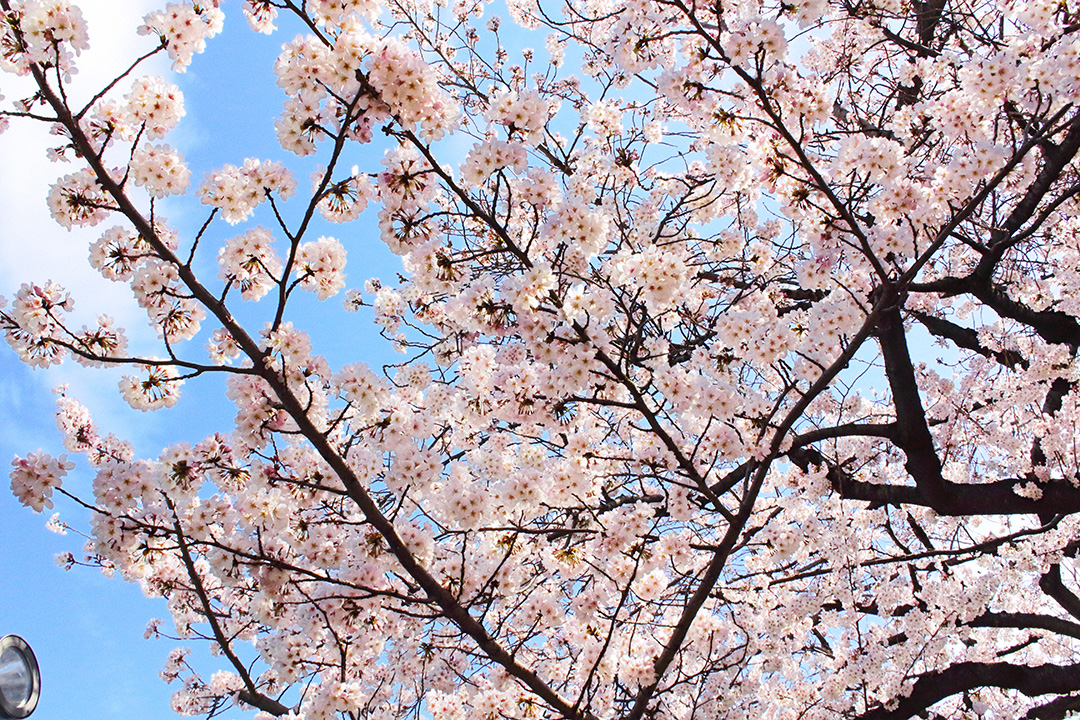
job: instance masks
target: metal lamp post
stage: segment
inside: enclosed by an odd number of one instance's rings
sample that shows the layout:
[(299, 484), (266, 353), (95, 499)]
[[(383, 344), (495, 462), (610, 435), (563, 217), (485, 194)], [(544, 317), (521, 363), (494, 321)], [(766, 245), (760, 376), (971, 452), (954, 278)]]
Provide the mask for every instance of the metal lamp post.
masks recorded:
[(36, 708), (40, 692), (40, 673), (36, 659), (30, 647), (20, 636), (8, 635), (0, 638), (0, 718), (20, 720), (29, 716)]

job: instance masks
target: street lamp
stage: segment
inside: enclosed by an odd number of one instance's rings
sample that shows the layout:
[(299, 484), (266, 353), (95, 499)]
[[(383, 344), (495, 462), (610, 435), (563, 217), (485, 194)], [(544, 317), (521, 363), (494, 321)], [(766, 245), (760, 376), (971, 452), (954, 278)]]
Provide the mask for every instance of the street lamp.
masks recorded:
[(20, 636), (8, 635), (0, 638), (0, 718), (20, 720), (29, 716), (36, 708), (40, 692), (40, 673), (36, 659), (30, 647)]

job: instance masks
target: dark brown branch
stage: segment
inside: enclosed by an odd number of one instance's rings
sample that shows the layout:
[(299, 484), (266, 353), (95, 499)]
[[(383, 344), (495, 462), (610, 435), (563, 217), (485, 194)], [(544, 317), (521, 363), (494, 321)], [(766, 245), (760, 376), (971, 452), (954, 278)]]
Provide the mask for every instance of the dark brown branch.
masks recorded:
[(1059, 564), (1053, 564), (1039, 580), (1039, 586), (1046, 594), (1052, 598), (1065, 610), (1075, 618), (1080, 619), (1080, 599), (1070, 590), (1063, 583)]
[(981, 280), (972, 275), (961, 278), (950, 276), (923, 283), (912, 283), (909, 287), (910, 291), (940, 293), (946, 297), (967, 294), (974, 296), (1001, 316), (1015, 320), (1028, 326), (1047, 342), (1080, 347), (1080, 323), (1072, 316), (1060, 311), (1050, 310), (1037, 311), (1009, 297), (1004, 289), (988, 280)]
[(1068, 124), (1068, 132), (1059, 144), (1043, 143), (1043, 151), (1044, 163), (1035, 179), (1028, 187), (1022, 199), (1018, 202), (1004, 222), (992, 231), (988, 252), (980, 261), (972, 275), (989, 280), (997, 262), (1007, 250), (1015, 244), (1020, 229), (1031, 219), (1042, 202), (1046, 199), (1053, 184), (1058, 181), (1065, 168), (1080, 150), (1080, 113), (1076, 113)]
[[(914, 263), (905, 270), (897, 283), (899, 287), (910, 290), (918, 289), (914, 281), (922, 269), (961, 225), (974, 215), (977, 209), (981, 207), (991, 195), (1022, 161), (1032, 149), (1045, 142), (1048, 136), (1040, 133), (1036, 133), (1015, 150), (1009, 160), (989, 179), (983, 183), (981, 189), (968, 199), (958, 211), (954, 212), (950, 220), (938, 231), (933, 240)], [(1067, 106), (1048, 119), (1044, 127), (1052, 127), (1069, 111)], [(944, 278), (943, 280), (964, 282), (956, 278)], [(951, 294), (967, 291), (962, 288)]]
[(217, 614), (213, 609), (211, 601), (189, 551), (185, 534), (172, 502), (166, 497), (166, 502), (174, 517), (174, 531), (183, 564), (202, 607), (202, 613), (209, 625), (215, 641), (238, 673), (245, 686), (241, 693), (244, 702), (279, 717), (290, 713), (290, 708), (271, 698), (260, 693), (245, 666), (232, 650), (230, 638), (226, 636), (218, 620)]
[(1012, 350), (1003, 350), (999, 351), (991, 350), (982, 345), (975, 330), (963, 327), (945, 319), (936, 317), (917, 310), (908, 310), (908, 313), (927, 329), (932, 334), (937, 337), (948, 340), (957, 346), (977, 353), (985, 357), (994, 359), (1002, 365), (1012, 368), (1020, 367), (1026, 369), (1029, 365), (1027, 360), (1019, 352)]
[(840, 487), (835, 487), (844, 499), (861, 500), (877, 504), (908, 504), (933, 508), (940, 514), (951, 516), (975, 515), (1066, 514), (1080, 512), (1080, 490), (1067, 481), (1054, 481), (1037, 485), (1043, 494), (1037, 499), (1017, 495), (1014, 488), (1018, 485), (1034, 482), (1033, 478), (1013, 478), (982, 484), (944, 483), (943, 490), (951, 498), (949, 506), (939, 508), (920, 488), (906, 485), (877, 484), (847, 479)]
[(1004, 613), (987, 611), (966, 624), (975, 627), (985, 627), (1047, 630), (1054, 633), (1080, 639), (1080, 624), (1059, 618), (1032, 613)]
[(1080, 696), (1076, 694), (1058, 698), (1050, 702), (1032, 709), (1027, 713), (1026, 717), (1030, 720), (1061, 720), (1072, 715), (1073, 711), (1080, 710)]
[(929, 430), (907, 342), (906, 333), (900, 311), (901, 297), (888, 297), (891, 291), (887, 288), (882, 291), (884, 301), (890, 303), (883, 312), (877, 330), (877, 336), (881, 347), (886, 373), (892, 393), (897, 420), (894, 441), (905, 453), (907, 460), (904, 466), (915, 482), (919, 492), (935, 510), (947, 513), (955, 499), (950, 487), (942, 475), (942, 465)]
[(946, 5), (946, 0), (917, 0), (912, 4), (916, 15), (916, 25), (920, 47), (918, 52), (919, 56), (927, 56), (931, 54), (934, 42), (935, 32), (941, 18)]
[(899, 697), (895, 708), (876, 707), (858, 716), (858, 720), (906, 720), (925, 711), (939, 701), (962, 692), (982, 687), (993, 687), (1017, 690), (1030, 697), (1053, 693), (1069, 693), (1080, 690), (1080, 664), (1062, 666), (1046, 664), (1032, 667), (1001, 663), (965, 662), (919, 676), (908, 695)]
[(973, 277), (964, 291), (974, 296), (992, 309), (1001, 316), (1016, 320), (1030, 327), (1047, 342), (1067, 345), (1073, 348), (1080, 347), (1080, 324), (1075, 317), (1056, 310), (1037, 311), (1009, 297), (1005, 290), (988, 279), (982, 283)]
[[(911, 283), (909, 289), (924, 292), (939, 292), (946, 296), (970, 293), (1001, 316), (1016, 320), (1029, 326), (1047, 342), (1065, 344), (1073, 348), (1080, 347), (1080, 323), (1072, 316), (1056, 310), (1037, 311), (1011, 298), (1004, 289), (993, 282), (994, 272), (1004, 253), (1018, 241), (1020, 229), (1031, 219), (1065, 169), (1080, 149), (1080, 113), (1075, 113), (1065, 126), (1068, 130), (1059, 144), (1049, 144), (1045, 133), (1040, 132), (1027, 140), (1013, 158), (1021, 156), (1036, 144), (1044, 148), (1044, 163), (1037, 177), (1028, 187), (1023, 197), (1002, 224), (992, 232), (988, 249), (974, 270), (965, 277), (945, 277), (926, 283)], [(1053, 126), (1065, 112), (1061, 111), (1047, 121), (1046, 126)], [(988, 184), (981, 194), (980, 203), (992, 185)], [(949, 227), (957, 226), (955, 217)], [(914, 278), (909, 272), (904, 276)]]

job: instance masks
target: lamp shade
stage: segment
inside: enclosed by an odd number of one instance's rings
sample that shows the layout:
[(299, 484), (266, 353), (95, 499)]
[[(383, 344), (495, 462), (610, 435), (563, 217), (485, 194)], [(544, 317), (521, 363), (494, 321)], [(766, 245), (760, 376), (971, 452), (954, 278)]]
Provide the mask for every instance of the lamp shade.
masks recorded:
[(21, 719), (29, 716), (36, 708), (40, 692), (40, 673), (35, 656), (28, 644), (20, 636), (8, 635), (0, 638), (0, 718)]

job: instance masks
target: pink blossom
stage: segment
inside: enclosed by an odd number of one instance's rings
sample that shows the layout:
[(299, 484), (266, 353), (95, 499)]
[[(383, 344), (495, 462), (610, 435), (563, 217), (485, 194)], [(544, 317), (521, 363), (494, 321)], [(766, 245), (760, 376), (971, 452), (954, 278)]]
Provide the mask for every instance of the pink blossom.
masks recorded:
[(16, 458), (12, 461), (11, 482), (11, 490), (23, 504), (37, 512), (53, 507), (52, 496), (54, 489), (60, 487), (63, 478), (75, 467), (74, 463), (68, 461), (66, 455), (62, 455), (55, 459), (50, 455), (39, 452), (29, 454), (24, 458)]

